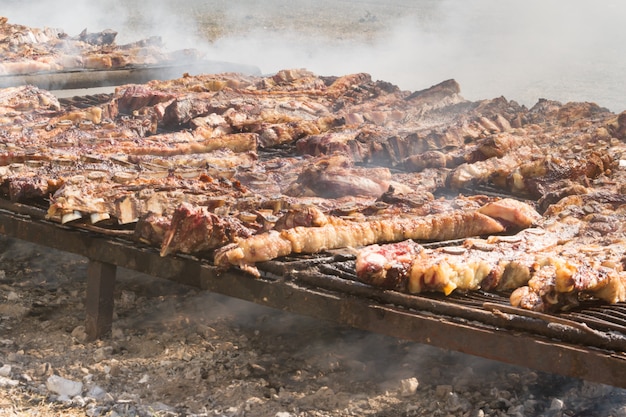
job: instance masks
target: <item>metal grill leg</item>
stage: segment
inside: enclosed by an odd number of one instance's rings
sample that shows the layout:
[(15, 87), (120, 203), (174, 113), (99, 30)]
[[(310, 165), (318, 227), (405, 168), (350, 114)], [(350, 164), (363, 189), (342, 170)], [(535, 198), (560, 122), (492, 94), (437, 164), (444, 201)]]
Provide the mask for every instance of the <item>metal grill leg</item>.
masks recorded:
[(86, 317), (85, 330), (89, 341), (101, 338), (110, 333), (112, 324), (114, 301), (114, 290), (116, 274), (116, 265), (90, 260), (88, 265), (87, 278), (86, 311)]

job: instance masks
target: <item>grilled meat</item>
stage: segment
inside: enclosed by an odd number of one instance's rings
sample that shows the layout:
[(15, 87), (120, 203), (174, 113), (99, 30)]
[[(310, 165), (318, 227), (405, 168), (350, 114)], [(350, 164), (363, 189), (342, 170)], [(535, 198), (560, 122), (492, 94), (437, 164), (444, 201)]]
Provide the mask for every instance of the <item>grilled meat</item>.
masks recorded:
[[(503, 97), (473, 102), (464, 99), (453, 79), (416, 92), (405, 91), (361, 72), (337, 77), (319, 76), (304, 69), (287, 69), (270, 76), (208, 74), (118, 87), (113, 94), (92, 104), (58, 100), (47, 92), (30, 86), (0, 90), (0, 195), (12, 201), (48, 205), (48, 218), (68, 225), (89, 222), (135, 229), (135, 238), (160, 248), (163, 256), (177, 252), (206, 254), (222, 267), (238, 266), (255, 274), (258, 262), (294, 253), (317, 253), (326, 249), (352, 247), (361, 251), (356, 270), (362, 280), (388, 288), (410, 291), (474, 289), (513, 291), (512, 301), (527, 308), (550, 310), (590, 296), (612, 302), (622, 299), (624, 198), (626, 191), (625, 132), (626, 118), (590, 103), (560, 103), (543, 99), (529, 109)], [(10, 53), (1, 65), (4, 71), (15, 66), (55, 69), (62, 61), (71, 66), (109, 68), (126, 64), (141, 50), (149, 51), (146, 60), (165, 59), (158, 39), (117, 47), (113, 32), (87, 33), (72, 38), (55, 31), (19, 28), (0, 18), (0, 29), (11, 32), (15, 51), (40, 53), (36, 59), (15, 60)], [(469, 237), (462, 247), (425, 249), (418, 242)], [(68, 58), (46, 48), (75, 42), (89, 54)], [(541, 216), (531, 206), (491, 194), (497, 191), (536, 201)], [(474, 236), (497, 235), (482, 240)]]
[(278, 232), (274, 230), (237, 241), (234, 245), (225, 247), (217, 251), (215, 258), (215, 264), (225, 267), (237, 265), (251, 271), (254, 263), (269, 260), (294, 253), (317, 253), (325, 250), (369, 245), (379, 242), (391, 242), (409, 239), (426, 240), (446, 240), (464, 237), (490, 234), (502, 232), (504, 228), (499, 222), (476, 211), (458, 211), (445, 214), (415, 217), (369, 219), (364, 221), (347, 221), (337, 218), (328, 218), (328, 223), (318, 227), (304, 227), (300, 226)]
[(62, 30), (54, 28), (32, 28), (22, 25), (9, 23), (7, 18), (0, 16), (0, 55), (3, 59), (0, 63), (0, 74), (29, 74), (33, 73), (89, 69), (120, 69), (131, 65), (136, 66), (152, 64), (169, 64), (180, 61), (183, 56), (187, 56), (189, 60), (196, 59), (199, 54), (188, 51), (183, 55), (179, 51), (171, 52), (164, 51), (162, 39), (155, 37), (125, 45), (118, 45), (114, 42), (118, 32), (109, 29), (95, 33), (89, 33), (86, 29), (77, 36), (71, 37)]
[(162, 256), (175, 252), (192, 253), (197, 253), (221, 247), (237, 238), (246, 238), (252, 235), (252, 231), (247, 228), (236, 218), (228, 216), (218, 216), (210, 212), (204, 207), (195, 207), (187, 203), (182, 203), (174, 212), (168, 229), (164, 236), (161, 251)]
[[(358, 251), (356, 266), (357, 277), (364, 282), (388, 288), (402, 289), (411, 293), (417, 293), (425, 291), (442, 291), (448, 294), (455, 289), (474, 290), (479, 288), (490, 289), (502, 289), (515, 288), (526, 283), (532, 263), (525, 255), (556, 244), (556, 234), (539, 238), (538, 234), (542, 233), (542, 229), (526, 229), (513, 237), (507, 236), (494, 236), (486, 240), (476, 239), (468, 239), (463, 246), (424, 249), (411, 241), (384, 245), (374, 245)], [(541, 217), (532, 208), (522, 203), (511, 200), (503, 200), (489, 203), (477, 211), (489, 215), (494, 215), (499, 219), (504, 219), (511, 229), (529, 227)]]
[(366, 169), (354, 167), (351, 160), (341, 154), (333, 154), (332, 156), (316, 158), (311, 163), (304, 166), (296, 182), (291, 185), (286, 192), (291, 195), (314, 195), (326, 198), (336, 198), (344, 196), (363, 196), (378, 197), (388, 190), (391, 183), (391, 174), (387, 168), (374, 168)]
[(542, 227), (526, 229), (512, 236), (493, 236), (486, 239), (468, 239), (460, 246), (426, 249), (411, 241), (385, 245), (373, 245), (359, 251), (356, 263), (357, 276), (361, 281), (384, 288), (391, 288), (413, 293), (428, 291), (439, 291), (448, 294), (455, 290), (486, 290), (511, 291), (511, 303), (515, 306), (540, 311), (551, 311), (570, 308), (582, 300), (589, 298), (599, 299), (612, 303), (626, 301), (626, 273), (624, 269), (624, 255), (626, 247), (622, 217), (601, 220), (613, 224), (608, 239), (602, 244), (595, 243), (593, 220), (586, 215), (579, 218), (572, 216), (557, 221), (553, 218), (544, 219)]

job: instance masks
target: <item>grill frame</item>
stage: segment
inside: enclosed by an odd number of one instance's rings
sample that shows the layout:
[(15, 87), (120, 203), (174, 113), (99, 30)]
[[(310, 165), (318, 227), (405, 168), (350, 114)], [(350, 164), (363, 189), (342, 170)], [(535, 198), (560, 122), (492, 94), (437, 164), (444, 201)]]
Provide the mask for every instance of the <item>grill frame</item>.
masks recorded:
[[(0, 234), (89, 258), (87, 283), (86, 330), (92, 339), (106, 336), (111, 330), (116, 267), (122, 267), (217, 293), (286, 311), (399, 338), (538, 370), (615, 386), (626, 389), (626, 353), (623, 349), (625, 334), (620, 333), (617, 341), (595, 329), (585, 330), (582, 323), (571, 320), (572, 316), (529, 315), (505, 305), (496, 295), (488, 303), (481, 299), (479, 303), (464, 296), (443, 297), (432, 294), (409, 295), (374, 288), (343, 278), (320, 273), (319, 266), (328, 264), (330, 260), (344, 262), (350, 258), (343, 254), (325, 254), (307, 259), (283, 259), (259, 265), (263, 272), (262, 278), (255, 278), (238, 270), (220, 271), (207, 260), (191, 256), (160, 256), (157, 249), (132, 241), (124, 231), (102, 233), (92, 227), (86, 228), (63, 225), (47, 221), (44, 210), (0, 199)], [(604, 347), (592, 345), (599, 340), (609, 344)], [(626, 308), (619, 304), (620, 312)]]

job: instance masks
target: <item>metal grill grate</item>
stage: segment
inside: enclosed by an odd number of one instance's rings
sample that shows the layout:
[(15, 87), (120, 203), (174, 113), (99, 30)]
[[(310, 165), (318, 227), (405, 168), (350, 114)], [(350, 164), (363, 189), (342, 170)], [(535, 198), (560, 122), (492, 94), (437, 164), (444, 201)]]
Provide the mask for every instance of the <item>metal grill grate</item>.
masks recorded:
[[(579, 306), (568, 312), (546, 314), (512, 307), (509, 302), (509, 294), (480, 291), (462, 292), (456, 291), (448, 296), (438, 293), (407, 294), (396, 291), (376, 288), (358, 281), (355, 272), (355, 256), (347, 254), (326, 254), (315, 256), (291, 257), (264, 263), (258, 266), (265, 272), (316, 289), (326, 289), (357, 297), (366, 298), (385, 305), (391, 305), (413, 311), (420, 311), (444, 316), (453, 321), (465, 322), (472, 321), (478, 326), (491, 326), (516, 331), (523, 331), (557, 340), (605, 349), (612, 349), (622, 352), (626, 351), (626, 304), (607, 305), (595, 300), (582, 301)], [(459, 242), (445, 242), (432, 245), (450, 244)]]

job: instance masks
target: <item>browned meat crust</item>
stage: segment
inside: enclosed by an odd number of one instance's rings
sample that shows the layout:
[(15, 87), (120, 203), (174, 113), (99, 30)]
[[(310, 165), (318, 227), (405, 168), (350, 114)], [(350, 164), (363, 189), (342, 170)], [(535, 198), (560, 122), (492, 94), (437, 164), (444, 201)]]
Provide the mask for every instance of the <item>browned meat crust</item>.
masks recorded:
[(356, 263), (357, 277), (362, 281), (375, 286), (396, 289), (412, 293), (428, 291), (437, 291), (449, 294), (455, 290), (485, 290), (512, 291), (510, 297), (512, 305), (528, 309), (547, 312), (562, 309), (568, 309), (589, 298), (600, 299), (610, 303), (626, 301), (626, 276), (624, 257), (626, 246), (622, 216), (612, 219), (604, 218), (600, 221), (615, 223), (611, 231), (613, 238), (601, 244), (592, 244), (595, 227), (590, 231), (589, 217), (581, 219), (571, 216), (565, 220), (557, 222), (547, 221), (544, 227), (524, 230), (512, 236), (493, 236), (487, 239), (467, 239), (462, 246), (433, 249), (425, 249), (411, 241), (385, 245), (373, 245), (359, 250)]
[(358, 222), (346, 221), (336, 218), (330, 218), (328, 223), (319, 227), (297, 227), (279, 232), (273, 230), (267, 233), (255, 235), (247, 239), (238, 240), (235, 244), (216, 251), (215, 264), (226, 267), (236, 265), (251, 270), (254, 263), (269, 260), (294, 253), (315, 253), (331, 249), (366, 246), (379, 242), (394, 242), (408, 239), (425, 240), (449, 240), (463, 237), (494, 234), (504, 231), (504, 227), (497, 221), (476, 211), (468, 212), (459, 211), (449, 213), (419, 217), (412, 217), (375, 219)]

